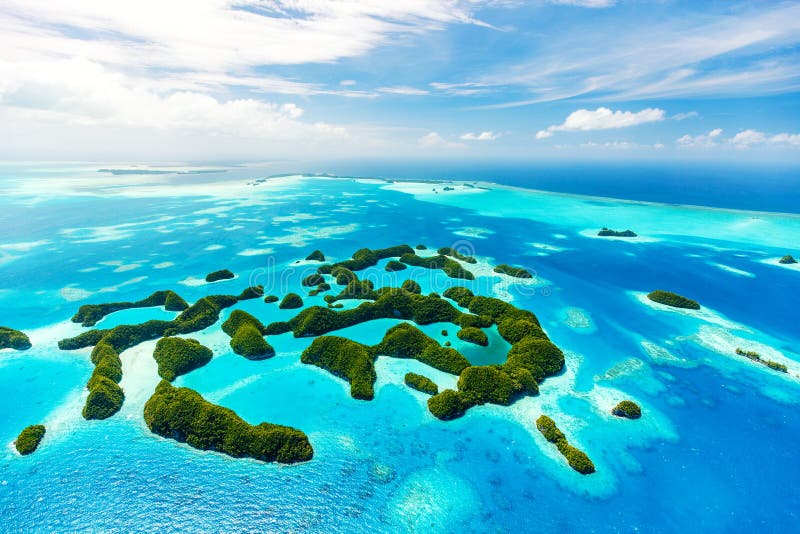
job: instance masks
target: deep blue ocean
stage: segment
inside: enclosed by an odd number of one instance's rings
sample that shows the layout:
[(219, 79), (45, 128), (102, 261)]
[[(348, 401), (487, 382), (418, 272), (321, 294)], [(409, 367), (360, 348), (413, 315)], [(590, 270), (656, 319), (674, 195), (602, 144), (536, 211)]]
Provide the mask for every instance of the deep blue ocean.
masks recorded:
[[(0, 530), (17, 531), (518, 532), (792, 532), (800, 521), (797, 477), (800, 460), (800, 313), (797, 308), (800, 268), (777, 263), (785, 253), (800, 258), (797, 173), (761, 170), (745, 180), (746, 169), (733, 170), (725, 187), (722, 168), (700, 169), (675, 180), (673, 170), (631, 169), (552, 168), (528, 180), (530, 170), (421, 168), (343, 164), (299, 170), (340, 175), (465, 180), (467, 185), (338, 178), (267, 177), (282, 171), (274, 166), (211, 167), (222, 172), (194, 174), (109, 174), (95, 164), (0, 166), (0, 325), (25, 330), (34, 345), (28, 352), (0, 351), (0, 388), (6, 404), (0, 415)], [(85, 421), (80, 414), (92, 368), (88, 350), (58, 351), (57, 341), (86, 330), (68, 320), (82, 304), (141, 299), (157, 290), (172, 289), (191, 302), (207, 294), (237, 294), (250, 283), (264, 284), (266, 293), (305, 292), (299, 281), (316, 267), (300, 260), (316, 248), (337, 262), (361, 247), (378, 248), (402, 243), (460, 247), (480, 259), (470, 286), (476, 293), (497, 296), (536, 313), (549, 336), (566, 353), (566, 371), (542, 383), (540, 396), (521, 399), (509, 407), (482, 405), (456, 421), (440, 422), (427, 411), (426, 396), (402, 384), (407, 370), (426, 374), (442, 388), (454, 387), (456, 378), (413, 361), (379, 357), (374, 401), (352, 400), (347, 383), (298, 359), (311, 340), (268, 335), (277, 356), (252, 362), (234, 354), (219, 327), (231, 309), (213, 327), (192, 335), (215, 352), (210, 364), (175, 380), (255, 424), (264, 421), (294, 426), (306, 432), (316, 452), (313, 461), (286, 467), (202, 452), (149, 433), (141, 409), (158, 381), (150, 341), (122, 353), (126, 401), (120, 413), (105, 421)], [(551, 416), (570, 440), (592, 458), (598, 472), (585, 477), (574, 472), (534, 427), (541, 413)], [(474, 347), (440, 331), (453, 325), (433, 324), (422, 329), (442, 344), (447, 338), (475, 364), (502, 362), (509, 346), (491, 330), (489, 347)], [(388, 275), (383, 261), (359, 274), (385, 286), (413, 276), (426, 292), (442, 292), (454, 282), (441, 272), (412, 269)], [(677, 311), (649, 302), (643, 294), (665, 288), (701, 302), (700, 311)], [(35, 454), (20, 457), (11, 445), (22, 427), (44, 423), (48, 432)], [(101, 328), (175, 315), (157, 307), (113, 313), (96, 325)], [(380, 320), (335, 333), (362, 342), (375, 344), (396, 320)], [(236, 305), (268, 323), (295, 315), (257, 299)], [(522, 265), (536, 275), (524, 283), (494, 275), (490, 264)], [(623, 398), (642, 405), (641, 420), (615, 419), (609, 410)], [(788, 365), (781, 374), (734, 354), (739, 347)], [(596, 230), (604, 226), (638, 232), (634, 240), (598, 238)], [(225, 267), (237, 274), (236, 279), (206, 285), (204, 274)], [(561, 192), (549, 193), (473, 183), (476, 179)], [(306, 305), (322, 304), (322, 295), (303, 299)]]

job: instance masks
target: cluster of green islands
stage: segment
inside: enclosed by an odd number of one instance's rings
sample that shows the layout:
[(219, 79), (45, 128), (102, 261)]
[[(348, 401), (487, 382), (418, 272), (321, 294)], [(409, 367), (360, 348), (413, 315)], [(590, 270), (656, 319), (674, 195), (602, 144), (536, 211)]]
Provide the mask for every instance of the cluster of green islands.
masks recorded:
[[(408, 279), (398, 287), (375, 287), (370, 280), (361, 280), (357, 272), (387, 260), (386, 269), (393, 271), (415, 267), (440, 270), (454, 280), (469, 281), (475, 277), (467, 268), (478, 260), (447, 247), (436, 250), (436, 255), (421, 257), (408, 244), (380, 249), (360, 248), (349, 260), (325, 264), (325, 254), (315, 249), (305, 260), (319, 262), (316, 272), (302, 279), (310, 297), (338, 285), (338, 292), (324, 296), (325, 305), (304, 306), (303, 297), (296, 293), (263, 296), (263, 287), (248, 287), (238, 295), (209, 295), (190, 304), (172, 290), (158, 291), (141, 301), (83, 305), (71, 320), (91, 328), (109, 314), (124, 309), (159, 306), (177, 313), (173, 320), (155, 320), (109, 328), (93, 328), (59, 342), (59, 349), (70, 350), (92, 347), (90, 359), (95, 366), (87, 385), (89, 391), (83, 411), (85, 419), (105, 419), (117, 413), (125, 401), (120, 353), (145, 341), (157, 340), (153, 354), (161, 381), (145, 406), (144, 419), (151, 432), (199, 449), (272, 462), (291, 463), (311, 460), (315, 450), (302, 430), (265, 422), (252, 426), (229, 409), (210, 403), (192, 389), (171, 386), (175, 378), (205, 366), (213, 357), (212, 350), (186, 335), (206, 329), (218, 321), (223, 311), (242, 301), (262, 297), (265, 303), (279, 302), (280, 309), (299, 311), (289, 319), (264, 325), (255, 315), (234, 308), (221, 326), (234, 353), (251, 360), (261, 360), (276, 355), (267, 337), (290, 333), (295, 337), (314, 337), (299, 359), (350, 383), (350, 396), (363, 402), (374, 399), (377, 376), (375, 361), (379, 357), (414, 359), (434, 369), (457, 377), (456, 388), (440, 390), (436, 383), (422, 374), (406, 373), (404, 384), (427, 397), (427, 408), (433, 416), (445, 422), (464, 416), (469, 409), (486, 403), (507, 406), (524, 396), (536, 396), (547, 378), (558, 374), (564, 369), (565, 356), (543, 330), (535, 314), (497, 298), (476, 295), (467, 287), (457, 284), (440, 294), (423, 295), (419, 284)], [(433, 323), (452, 323), (460, 340), (486, 347), (490, 342), (485, 330), (493, 327), (510, 346), (502, 365), (474, 365), (447, 341), (444, 346), (418, 328)], [(536, 427), (560, 450), (574, 470), (587, 475), (595, 470), (585, 453), (571, 446), (552, 420), (539, 420)], [(367, 345), (330, 333), (375, 319), (403, 320), (386, 331), (378, 344)], [(19, 450), (34, 451), (44, 433), (44, 426), (27, 427), (17, 440)], [(624, 400), (611, 413), (632, 420), (641, 416), (638, 405)], [(502, 263), (493, 271), (518, 278), (532, 278), (530, 271)], [(233, 272), (224, 270), (207, 274), (208, 282), (236, 278)], [(342, 309), (341, 300), (361, 300), (358, 306)], [(1, 329), (2, 340), (20, 337), (9, 329)], [(428, 250), (422, 244), (415, 250)]]

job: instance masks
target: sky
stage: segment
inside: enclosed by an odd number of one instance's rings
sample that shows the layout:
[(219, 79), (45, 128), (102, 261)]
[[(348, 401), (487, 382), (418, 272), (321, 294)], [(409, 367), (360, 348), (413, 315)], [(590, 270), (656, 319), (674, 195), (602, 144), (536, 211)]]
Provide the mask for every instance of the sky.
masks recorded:
[(403, 0), (168, 0), (0, 0), (0, 160), (197, 161), (350, 158), (403, 158), (457, 160), (632, 159), (800, 162), (800, 2), (637, 0)]

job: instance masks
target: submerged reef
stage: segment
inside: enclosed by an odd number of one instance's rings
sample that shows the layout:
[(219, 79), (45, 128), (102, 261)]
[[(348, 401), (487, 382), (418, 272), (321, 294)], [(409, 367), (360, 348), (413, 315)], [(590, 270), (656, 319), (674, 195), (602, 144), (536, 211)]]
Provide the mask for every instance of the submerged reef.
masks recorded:
[(782, 264), (795, 264), (799, 262), (791, 255), (785, 255), (779, 259), (779, 263)]
[(637, 419), (641, 417), (641, 409), (635, 402), (628, 400), (623, 400), (616, 405), (612, 410), (612, 414), (619, 417), (630, 419)]
[(298, 294), (294, 293), (289, 293), (284, 296), (278, 307), (281, 309), (295, 309), (299, 308), (303, 306), (303, 300)]
[(508, 275), (513, 277), (529, 279), (532, 278), (532, 274), (524, 268), (515, 267), (507, 264), (501, 264), (496, 266), (493, 270), (494, 272)]
[(754, 351), (746, 351), (738, 347), (735, 351), (737, 355), (743, 356), (776, 371), (784, 373), (788, 373), (788, 369), (786, 365), (771, 360), (763, 359), (760, 354)]
[(90, 327), (94, 325), (106, 316), (114, 312), (127, 309), (163, 306), (168, 311), (182, 311), (189, 307), (188, 303), (176, 293), (170, 290), (155, 292), (148, 297), (142, 300), (134, 302), (121, 302), (98, 304), (90, 304), (81, 306), (78, 311), (71, 319), (72, 322), (79, 323), (85, 327)]
[(570, 445), (564, 434), (560, 431), (553, 420), (549, 417), (545, 415), (541, 415), (536, 422), (537, 428), (548, 441), (555, 444), (559, 451), (567, 460), (570, 466), (576, 471), (584, 475), (594, 473), (595, 471), (595, 466), (586, 454), (582, 451)]
[(313, 252), (308, 255), (305, 259), (307, 261), (316, 261), (323, 262), (325, 261), (325, 257), (321, 250), (314, 250)]
[(21, 331), (6, 327), (0, 326), (0, 349), (4, 349), (9, 348), (17, 350), (25, 350), (30, 349), (32, 345), (27, 335)]
[(313, 457), (313, 449), (306, 435), (301, 431), (291, 427), (265, 423), (253, 426), (244, 421), (232, 410), (210, 403), (195, 391), (187, 388), (176, 388), (166, 381), (161, 381), (144, 408), (144, 419), (149, 429), (155, 434), (185, 443), (197, 449), (220, 452), (236, 458), (248, 457), (267, 462), (293, 463), (307, 461)]
[(205, 281), (210, 283), (223, 280), (232, 279), (235, 277), (234, 273), (227, 269), (224, 269), (208, 273), (205, 278)]
[(436, 395), (438, 392), (438, 386), (432, 380), (425, 376), (411, 372), (405, 374), (404, 379), (405, 384), (413, 389), (429, 395)]
[(16, 449), (20, 455), (27, 455), (33, 453), (38, 447), (45, 434), (46, 430), (44, 425), (31, 425), (22, 430), (14, 443)]
[(638, 237), (636, 233), (630, 230), (618, 231), (612, 230), (604, 227), (599, 231), (597, 235), (603, 237), (618, 237), (631, 238)]
[(700, 309), (700, 305), (695, 301), (672, 292), (661, 290), (655, 290), (647, 295), (648, 299), (654, 302), (673, 307), (679, 308), (696, 310)]
[(186, 374), (207, 364), (212, 358), (212, 351), (194, 338), (164, 337), (158, 341), (152, 355), (158, 365), (158, 373), (161, 378), (171, 382), (178, 376)]

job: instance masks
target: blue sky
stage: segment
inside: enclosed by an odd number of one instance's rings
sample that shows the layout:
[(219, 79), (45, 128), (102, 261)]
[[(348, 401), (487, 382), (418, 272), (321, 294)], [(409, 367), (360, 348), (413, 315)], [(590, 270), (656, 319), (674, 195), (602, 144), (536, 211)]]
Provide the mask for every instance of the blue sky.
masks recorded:
[(575, 158), (752, 160), (799, 161), (800, 152), (800, 2), (566, 0), (536, 1), (491, 0), (327, 1), (219, 0), (121, 3), (96, 0), (3, 0), (0, 13), (0, 158), (11, 159), (171, 160), (398, 157), (450, 159), (571, 159)]

